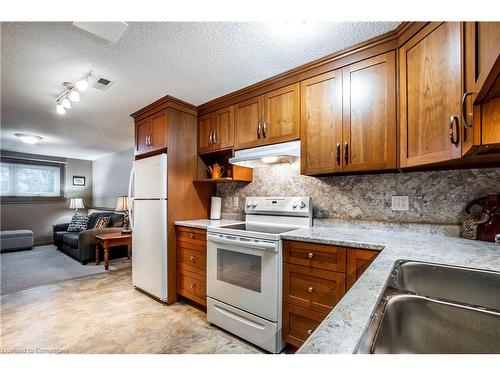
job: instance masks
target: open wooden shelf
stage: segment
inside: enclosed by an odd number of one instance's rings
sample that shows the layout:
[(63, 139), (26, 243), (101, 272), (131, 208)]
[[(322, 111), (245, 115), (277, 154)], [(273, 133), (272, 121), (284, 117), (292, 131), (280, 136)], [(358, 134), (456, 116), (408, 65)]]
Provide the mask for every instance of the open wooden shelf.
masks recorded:
[[(209, 183), (211, 184), (219, 182), (221, 183), (242, 182), (250, 183), (253, 178), (253, 169), (229, 164), (228, 160), (232, 156), (233, 150), (231, 149), (225, 150), (215, 151), (211, 153), (206, 153), (198, 156), (198, 173), (197, 177), (194, 181), (194, 183)], [(207, 166), (214, 164), (217, 163), (225, 168), (224, 175), (230, 170), (230, 177), (223, 177), (216, 179), (209, 178), (207, 174)]]

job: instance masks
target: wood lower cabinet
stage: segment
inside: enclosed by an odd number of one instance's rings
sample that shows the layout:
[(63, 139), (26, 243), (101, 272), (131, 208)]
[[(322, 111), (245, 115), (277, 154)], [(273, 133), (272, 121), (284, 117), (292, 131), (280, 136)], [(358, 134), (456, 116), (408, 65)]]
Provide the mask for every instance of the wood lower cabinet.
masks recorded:
[(187, 227), (177, 226), (176, 231), (177, 257), (177, 294), (197, 303), (202, 306), (206, 306), (206, 250), (207, 246), (206, 239), (206, 230)]
[(302, 148), (301, 173), (311, 175), (328, 173), (393, 169), (397, 168), (396, 81), (395, 52), (391, 51), (348, 66), (301, 82), (301, 144)]
[(221, 150), (233, 147), (234, 143), (234, 106), (230, 106), (205, 115), (201, 116), (198, 121), (198, 152), (199, 154)]
[(347, 252), (347, 267), (346, 290), (349, 290), (364, 272), (377, 256), (379, 252), (371, 250), (353, 249), (349, 249)]
[(349, 289), (368, 267), (378, 254), (378, 251), (342, 247), (295, 241), (283, 241), (284, 258), (283, 269), (283, 337), (286, 342), (297, 347), (303, 343), (341, 299)]
[(461, 138), (460, 140), (462, 85), (462, 28), (460, 22), (447, 22), (443, 23), (430, 23), (408, 41), (399, 51), (400, 79), (400, 167), (409, 167), (445, 161), (461, 157)]
[(244, 101), (235, 105), (235, 149), (241, 149), (293, 140), (300, 138), (300, 128), (299, 113), (300, 103), (299, 84), (296, 83)]

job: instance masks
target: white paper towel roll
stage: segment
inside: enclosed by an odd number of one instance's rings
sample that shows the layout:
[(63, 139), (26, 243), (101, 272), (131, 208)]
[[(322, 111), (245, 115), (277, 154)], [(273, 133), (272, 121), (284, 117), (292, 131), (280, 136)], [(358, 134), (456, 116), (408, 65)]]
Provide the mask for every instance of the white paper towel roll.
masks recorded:
[(221, 219), (221, 207), (222, 199), (219, 197), (212, 197), (211, 200), (211, 210), (210, 219), (214, 220), (218, 220)]

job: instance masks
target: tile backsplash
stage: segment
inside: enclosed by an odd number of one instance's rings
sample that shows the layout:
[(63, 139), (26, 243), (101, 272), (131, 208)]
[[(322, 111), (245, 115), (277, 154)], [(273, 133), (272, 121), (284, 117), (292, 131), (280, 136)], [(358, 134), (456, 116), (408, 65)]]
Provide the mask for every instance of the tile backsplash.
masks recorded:
[[(500, 194), (500, 168), (476, 169), (441, 171), (391, 173), (364, 175), (313, 177), (300, 175), (300, 164), (297, 162), (290, 165), (277, 165), (254, 169), (254, 181), (248, 184), (242, 183), (218, 184), (217, 195), (222, 197), (222, 212), (227, 216), (244, 213), (244, 199), (248, 196), (311, 196), (314, 208), (314, 217), (320, 219), (362, 220), (407, 223), (456, 224), (461, 222), (466, 204), (470, 201), (481, 196), (496, 194)], [(409, 195), (409, 211), (391, 211), (391, 200), (394, 195)]]

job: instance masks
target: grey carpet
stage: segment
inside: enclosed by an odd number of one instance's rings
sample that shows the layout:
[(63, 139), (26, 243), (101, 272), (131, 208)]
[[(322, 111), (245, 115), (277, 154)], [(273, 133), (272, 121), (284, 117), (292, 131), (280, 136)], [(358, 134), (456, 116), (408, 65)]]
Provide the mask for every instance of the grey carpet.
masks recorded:
[[(31, 250), (4, 253), (0, 254), (0, 263), (1, 267), (0, 276), (0, 283), (1, 295), (7, 294), (41, 285), (49, 284), (57, 282), (86, 276), (105, 272), (103, 263), (97, 266), (94, 264), (83, 265), (66, 255), (57, 250), (55, 246), (51, 245), (35, 247)], [(114, 270), (130, 266), (130, 261), (125, 258), (110, 260), (110, 270)]]

